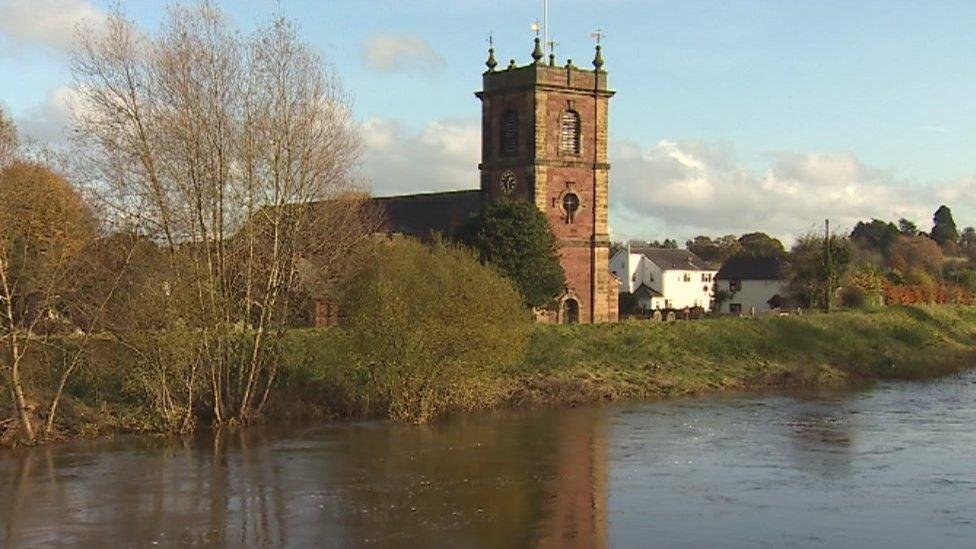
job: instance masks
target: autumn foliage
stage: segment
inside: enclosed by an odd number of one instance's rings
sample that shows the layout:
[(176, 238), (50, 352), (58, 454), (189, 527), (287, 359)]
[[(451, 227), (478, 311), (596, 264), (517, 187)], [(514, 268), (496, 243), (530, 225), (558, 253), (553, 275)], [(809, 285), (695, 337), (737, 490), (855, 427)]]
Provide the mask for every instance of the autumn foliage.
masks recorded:
[(946, 304), (957, 305), (976, 305), (976, 293), (957, 286), (942, 284), (932, 286), (918, 285), (899, 285), (888, 283), (884, 290), (885, 302), (890, 305)]

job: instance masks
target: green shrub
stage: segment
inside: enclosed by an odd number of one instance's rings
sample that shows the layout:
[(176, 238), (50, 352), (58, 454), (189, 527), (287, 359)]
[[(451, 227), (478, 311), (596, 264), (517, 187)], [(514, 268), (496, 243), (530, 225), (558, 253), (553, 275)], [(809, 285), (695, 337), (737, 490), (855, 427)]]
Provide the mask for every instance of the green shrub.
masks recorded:
[(554, 298), (566, 288), (565, 274), (560, 263), (557, 242), (546, 217), (533, 203), (504, 200), (488, 204), (479, 216), (472, 218), (461, 230), (459, 235), (461, 242), (477, 251), (483, 261), (492, 265), (516, 284), (528, 307), (540, 307), (552, 305)]
[(491, 268), (481, 265), (468, 250), (442, 243), (429, 246), (410, 239), (398, 239), (378, 244), (374, 259), (358, 277), (346, 297), (343, 307), (351, 355), (335, 372), (336, 394), (342, 395), (362, 413), (421, 423), (447, 410), (475, 408), (491, 404), (504, 389), (500, 373), (522, 360), (529, 324), (529, 315), (514, 284)]
[(868, 303), (867, 293), (861, 288), (852, 286), (843, 288), (840, 292), (841, 303), (842, 307), (850, 309), (861, 309), (866, 307)]

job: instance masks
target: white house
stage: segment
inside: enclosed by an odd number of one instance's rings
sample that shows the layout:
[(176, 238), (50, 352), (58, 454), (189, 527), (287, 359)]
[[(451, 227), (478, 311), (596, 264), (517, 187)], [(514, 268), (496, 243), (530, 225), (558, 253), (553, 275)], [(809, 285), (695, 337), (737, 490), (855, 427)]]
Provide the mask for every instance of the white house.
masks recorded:
[(700, 307), (707, 311), (711, 307), (714, 277), (717, 272), (706, 265), (705, 262), (689, 251), (650, 247), (632, 247), (628, 246), (613, 255), (610, 262), (612, 271), (620, 281), (620, 292), (634, 294), (640, 308), (644, 310), (667, 309), (679, 309)]
[(789, 286), (780, 260), (775, 258), (733, 257), (725, 262), (716, 275), (715, 293), (722, 298), (718, 308), (718, 313), (729, 314), (760, 314), (778, 310), (789, 297)]

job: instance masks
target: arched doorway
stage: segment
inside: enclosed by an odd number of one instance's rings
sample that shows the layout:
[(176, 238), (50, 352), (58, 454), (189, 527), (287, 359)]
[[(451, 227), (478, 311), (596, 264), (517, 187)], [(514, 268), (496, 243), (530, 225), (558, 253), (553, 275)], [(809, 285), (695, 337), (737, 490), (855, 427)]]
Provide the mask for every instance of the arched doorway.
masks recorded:
[(574, 324), (579, 323), (579, 302), (575, 299), (569, 298), (564, 300), (562, 306), (562, 322), (565, 324)]

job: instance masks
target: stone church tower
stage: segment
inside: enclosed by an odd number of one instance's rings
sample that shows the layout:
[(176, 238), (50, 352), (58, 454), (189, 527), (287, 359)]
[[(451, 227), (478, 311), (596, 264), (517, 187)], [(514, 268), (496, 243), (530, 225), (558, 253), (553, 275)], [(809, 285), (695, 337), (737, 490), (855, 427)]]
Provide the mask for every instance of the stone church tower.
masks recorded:
[(564, 323), (616, 322), (618, 282), (609, 270), (608, 195), (609, 166), (607, 153), (608, 106), (615, 92), (607, 88), (607, 78), (599, 44), (590, 70), (577, 67), (569, 59), (565, 66), (558, 66), (553, 55), (544, 60), (540, 39), (536, 38), (532, 64), (518, 67), (513, 59), (505, 69), (498, 69), (493, 48), (489, 50), (488, 69), (483, 76), (483, 90), (476, 94), (482, 101), (482, 133), (481, 192), (484, 200), (513, 199), (533, 202), (546, 216), (558, 241), (561, 263), (567, 279), (567, 289), (560, 298), (558, 309), (549, 313), (549, 320)]

